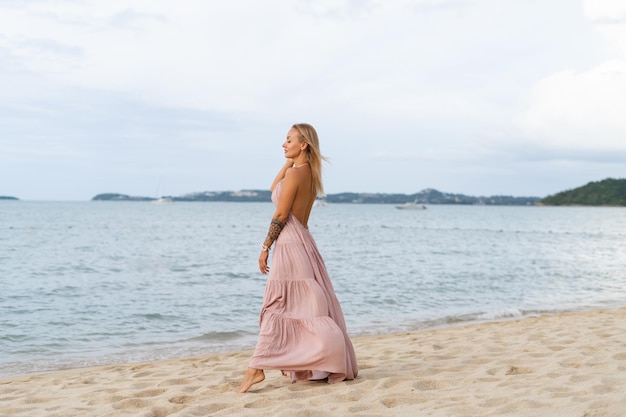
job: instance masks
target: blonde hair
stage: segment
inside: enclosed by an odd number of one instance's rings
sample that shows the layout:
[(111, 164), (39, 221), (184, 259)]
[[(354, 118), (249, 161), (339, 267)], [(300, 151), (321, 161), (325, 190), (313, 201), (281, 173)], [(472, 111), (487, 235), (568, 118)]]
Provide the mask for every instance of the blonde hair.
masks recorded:
[(328, 159), (321, 154), (320, 149), (318, 136), (316, 130), (310, 124), (302, 123), (292, 125), (298, 132), (300, 137), (300, 141), (307, 143), (306, 154), (307, 160), (311, 168), (312, 175), (313, 189), (316, 195), (321, 197), (324, 193), (322, 178), (322, 161), (328, 161)]

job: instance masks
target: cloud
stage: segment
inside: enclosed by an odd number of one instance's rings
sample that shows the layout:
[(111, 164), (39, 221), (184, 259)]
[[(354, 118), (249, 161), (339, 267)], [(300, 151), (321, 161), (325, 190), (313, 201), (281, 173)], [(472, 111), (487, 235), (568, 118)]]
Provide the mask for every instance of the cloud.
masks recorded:
[(620, 24), (626, 21), (626, 3), (620, 0), (584, 0), (583, 4), (585, 15), (595, 23), (604, 24)]
[(585, 70), (565, 69), (542, 79), (530, 90), (528, 107), (514, 120), (524, 138), (547, 148), (591, 151), (591, 155), (604, 155), (606, 151), (626, 151), (626, 125), (623, 118), (626, 113), (626, 3), (619, 1), (593, 1), (585, 1), (586, 16), (605, 40), (610, 59), (601, 62)]
[[(172, 3), (137, 0), (130, 9), (125, 1), (113, 0), (107, 2), (85, 1), (40, 2), (33, 6), (12, 7), (0, 16), (0, 24), (6, 37), (0, 44), (20, 67), (55, 82), (75, 87), (123, 92), (146, 102), (208, 110), (263, 112), (269, 103), (285, 103), (298, 109), (307, 109), (314, 100), (333, 102), (348, 100), (353, 89), (375, 84), (381, 87), (370, 91), (376, 95), (393, 96), (398, 88), (415, 83), (422, 67), (438, 54), (438, 48), (422, 40), (414, 42), (424, 29), (433, 10), (444, 12), (458, 5), (455, 1), (424, 0), (419, 2), (323, 1), (319, 0), (301, 1), (288, 5), (242, 1), (235, 3), (187, 2), (172, 8)], [(386, 85), (377, 81), (382, 77), (394, 78), (396, 82)], [(437, 31), (444, 35), (447, 29), (442, 27)], [(454, 39), (447, 38), (452, 47)]]
[(304, 15), (311, 16), (321, 19), (328, 19), (349, 20), (356, 14), (376, 8), (375, 2), (370, 0), (300, 0), (295, 3), (295, 10)]
[(583, 149), (613, 149), (626, 150), (626, 125), (623, 118), (626, 113), (626, 60), (611, 60), (603, 63), (586, 72), (564, 71), (541, 80), (532, 90), (529, 108), (517, 119), (526, 138), (541, 143), (548, 147)]

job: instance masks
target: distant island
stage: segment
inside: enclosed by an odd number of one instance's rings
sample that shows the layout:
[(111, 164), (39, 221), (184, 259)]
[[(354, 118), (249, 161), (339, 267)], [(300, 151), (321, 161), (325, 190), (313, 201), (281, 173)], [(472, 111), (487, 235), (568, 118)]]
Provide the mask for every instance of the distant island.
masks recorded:
[[(401, 204), (409, 202), (415, 202), (419, 204), (450, 204), (473, 205), (535, 205), (542, 200), (538, 197), (524, 197), (502, 196), (479, 197), (441, 192), (434, 189), (426, 189), (414, 194), (357, 193), (347, 193), (327, 194), (324, 199), (327, 203), (373, 204)], [(267, 190), (240, 190), (241, 191), (201, 192), (188, 194), (181, 196), (164, 196), (174, 201), (189, 202), (269, 202), (271, 198), (271, 192)], [(153, 201), (157, 198), (132, 196), (116, 193), (97, 194), (91, 201)]]
[(123, 194), (115, 193), (102, 193), (104, 194), (99, 194), (92, 198), (92, 201), (151, 201), (156, 200), (155, 198), (145, 197), (135, 197)]
[(626, 179), (616, 179), (608, 178), (601, 181), (591, 182), (581, 187), (561, 192), (547, 197), (541, 200), (540, 205), (561, 206), (566, 205), (571, 206), (575, 205), (584, 206), (626, 206)]
[(0, 200), (20, 200), (17, 197), (7, 196), (0, 196)]

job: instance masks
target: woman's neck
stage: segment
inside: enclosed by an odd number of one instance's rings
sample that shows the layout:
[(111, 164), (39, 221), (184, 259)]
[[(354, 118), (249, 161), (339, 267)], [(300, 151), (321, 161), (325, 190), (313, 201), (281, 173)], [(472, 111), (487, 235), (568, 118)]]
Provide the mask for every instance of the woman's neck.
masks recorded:
[(293, 166), (296, 167), (302, 166), (308, 164), (308, 161), (304, 158), (299, 158), (293, 161)]

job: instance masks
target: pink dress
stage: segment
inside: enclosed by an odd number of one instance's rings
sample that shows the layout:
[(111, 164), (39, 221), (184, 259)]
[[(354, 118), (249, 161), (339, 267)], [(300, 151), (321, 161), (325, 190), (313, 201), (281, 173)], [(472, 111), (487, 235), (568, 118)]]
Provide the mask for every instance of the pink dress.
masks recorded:
[[(355, 353), (347, 333), (343, 314), (327, 272), (325, 265), (312, 236), (294, 215), (290, 214), (283, 229), (275, 242), (260, 317), (260, 335), (249, 366), (258, 369), (276, 369), (291, 377), (291, 381), (327, 379), (329, 383), (354, 379), (358, 372)], [(275, 188), (271, 200), (276, 204), (282, 188), (282, 180)]]

